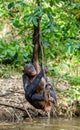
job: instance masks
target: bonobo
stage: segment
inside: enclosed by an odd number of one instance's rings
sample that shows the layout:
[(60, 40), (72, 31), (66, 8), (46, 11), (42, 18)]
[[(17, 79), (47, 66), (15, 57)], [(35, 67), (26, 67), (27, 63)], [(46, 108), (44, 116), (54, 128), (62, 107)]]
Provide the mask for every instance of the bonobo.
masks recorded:
[[(28, 64), (26, 65), (25, 66), (23, 72), (23, 85), (25, 93), (25, 97), (30, 103), (31, 104), (36, 108), (38, 109), (42, 109), (46, 111), (50, 111), (48, 109), (48, 105), (50, 108), (50, 102), (54, 102), (56, 104), (57, 102), (56, 95), (51, 85), (52, 84), (48, 84), (46, 83), (45, 87), (40, 86), (40, 82), (43, 76), (44, 79), (44, 73), (42, 69), (39, 73), (40, 74), (36, 74), (36, 71), (33, 65), (32, 64)], [(41, 93), (40, 91), (41, 89)]]

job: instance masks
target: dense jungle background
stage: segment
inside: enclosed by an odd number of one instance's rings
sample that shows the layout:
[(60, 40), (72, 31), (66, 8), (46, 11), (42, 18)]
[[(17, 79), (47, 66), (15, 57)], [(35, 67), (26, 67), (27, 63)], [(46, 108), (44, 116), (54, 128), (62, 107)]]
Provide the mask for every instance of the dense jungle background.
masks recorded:
[[(49, 71), (48, 75), (51, 81), (54, 86), (55, 91), (56, 91), (59, 104), (58, 110), (57, 110), (59, 115), (70, 116), (70, 117), (75, 116), (80, 116), (80, 1), (78, 0), (0, 0), (0, 104), (1, 110), (2, 112), (2, 108), (7, 111), (6, 112), (11, 114), (10, 109), (9, 111), (6, 104), (10, 105), (14, 103), (16, 106), (20, 106), (19, 102), (24, 100), (20, 97), (23, 95), (20, 95), (23, 91), (22, 84), (22, 72), (24, 64), (29, 63), (31, 62), (33, 50), (33, 43), (32, 45), (33, 37), (33, 25), (37, 26), (37, 18), (41, 18), (41, 23), (40, 27), (41, 33), (41, 39), (44, 52), (42, 50), (40, 57), (40, 61), (44, 66), (48, 66)], [(38, 3), (39, 1), (40, 5), (38, 7)], [(20, 92), (17, 91), (21, 89), (21, 93)], [(12, 94), (14, 95), (12, 99)], [(15, 96), (16, 98), (16, 103), (15, 100)], [(4, 116), (3, 121), (5, 118)]]

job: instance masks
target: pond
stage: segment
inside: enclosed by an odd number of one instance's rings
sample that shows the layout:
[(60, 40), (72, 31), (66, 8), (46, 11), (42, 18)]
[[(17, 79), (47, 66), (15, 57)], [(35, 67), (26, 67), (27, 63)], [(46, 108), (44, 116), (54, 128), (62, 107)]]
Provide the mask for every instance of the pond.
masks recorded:
[(40, 129), (45, 130), (80, 130), (80, 118), (66, 119), (54, 119), (40, 118), (36, 118), (38, 119), (33, 119), (31, 122), (28, 118), (25, 122), (9, 123), (0, 123), (0, 130), (42, 130)]

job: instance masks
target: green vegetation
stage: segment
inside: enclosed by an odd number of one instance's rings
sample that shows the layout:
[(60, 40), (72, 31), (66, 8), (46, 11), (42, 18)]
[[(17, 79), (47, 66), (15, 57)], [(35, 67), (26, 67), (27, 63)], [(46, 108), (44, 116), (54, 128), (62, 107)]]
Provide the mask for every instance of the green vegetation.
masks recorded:
[[(33, 30), (33, 25), (37, 26), (37, 18), (41, 18), (41, 39), (44, 49), (47, 61), (47, 65), (49, 69), (49, 75), (53, 77), (54, 77), (54, 82), (58, 82), (59, 78), (66, 80), (67, 80), (70, 85), (69, 89), (63, 92), (67, 96), (68, 96), (74, 101), (75, 99), (80, 100), (80, 93), (79, 95), (80, 89), (80, 1), (78, 0), (28, 0), (30, 1), (24, 0), (15, 0), (9, 1), (11, 0), (4, 1), (6, 0), (1, 0), (0, 3), (0, 55), (0, 76), (8, 77), (9, 75), (8, 69), (9, 69), (14, 68), (18, 69), (18, 71), (22, 70), (22, 66), (26, 63), (29, 63), (31, 60), (33, 48), (32, 42)], [(5, 65), (7, 65), (7, 69), (5, 69)], [(39, 4), (39, 6), (36, 5)]]

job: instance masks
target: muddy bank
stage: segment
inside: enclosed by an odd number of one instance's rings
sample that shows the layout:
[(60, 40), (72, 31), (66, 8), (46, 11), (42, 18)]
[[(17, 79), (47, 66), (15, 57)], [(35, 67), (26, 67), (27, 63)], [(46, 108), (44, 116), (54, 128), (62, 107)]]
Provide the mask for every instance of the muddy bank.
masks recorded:
[(7, 120), (12, 121), (16, 119), (17, 120), (22, 120), (27, 117), (31, 118), (33, 117), (40, 116), (38, 115), (42, 116), (46, 116), (46, 113), (40, 110), (35, 109), (33, 106), (28, 103), (30, 102), (27, 102), (24, 96), (24, 91), (23, 89), (22, 80), (21, 76), (11, 76), (11, 77), (7, 79), (1, 78), (0, 81), (0, 121), (2, 121)]
[[(41, 110), (38, 110), (36, 109), (31, 105), (27, 102), (24, 96), (24, 92), (22, 83), (22, 79), (21, 75), (17, 75), (19, 76), (11, 76), (11, 77), (7, 79), (3, 78), (0, 79), (0, 121), (5, 121), (5, 120), (9, 121), (22, 120), (26, 118), (30, 118), (30, 119), (34, 117), (41, 116), (47, 116), (47, 114)], [(64, 102), (63, 101), (63, 95), (58, 92), (55, 93), (57, 93), (58, 103), (59, 106), (57, 107), (55, 111), (56, 111), (57, 116), (58, 116), (62, 117), (61, 116), (67, 117), (78, 116), (76, 115), (80, 116), (80, 107), (77, 102), (73, 102), (75, 103), (72, 105), (68, 104)]]

